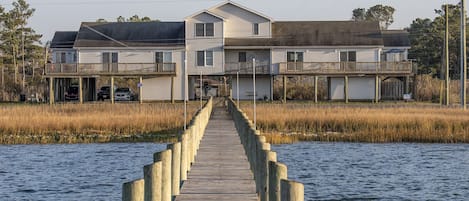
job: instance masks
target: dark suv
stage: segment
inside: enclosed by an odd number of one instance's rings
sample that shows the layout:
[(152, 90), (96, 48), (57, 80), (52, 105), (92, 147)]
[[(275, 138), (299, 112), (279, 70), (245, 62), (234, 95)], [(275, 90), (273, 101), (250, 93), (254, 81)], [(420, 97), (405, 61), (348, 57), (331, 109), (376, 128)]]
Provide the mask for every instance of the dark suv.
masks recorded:
[[(97, 95), (97, 99), (100, 100), (104, 101), (106, 99), (110, 99), (111, 97), (110, 91), (111, 87), (112, 86), (102, 86), (99, 90)], [(116, 88), (117, 87), (114, 87), (114, 91)]]
[(66, 101), (77, 100), (79, 99), (78, 95), (79, 91), (79, 86), (75, 85), (71, 85), (73, 86), (68, 87), (67, 91), (65, 93), (65, 99)]

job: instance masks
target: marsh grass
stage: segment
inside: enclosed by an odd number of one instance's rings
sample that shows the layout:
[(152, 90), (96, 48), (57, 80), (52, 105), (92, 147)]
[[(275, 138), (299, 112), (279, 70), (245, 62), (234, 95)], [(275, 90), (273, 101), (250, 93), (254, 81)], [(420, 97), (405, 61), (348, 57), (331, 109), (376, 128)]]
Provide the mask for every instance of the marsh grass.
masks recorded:
[[(415, 105), (407, 105), (395, 107), (391, 106), (382, 107), (375, 105), (366, 104), (351, 106), (318, 105), (310, 104), (293, 104), (260, 104), (257, 108), (257, 119), (258, 127), (266, 136), (271, 143), (289, 143), (308, 140), (325, 141), (368, 142), (378, 143), (393, 142), (451, 143), (469, 143), (469, 112), (454, 108), (439, 108)], [(248, 105), (242, 105), (242, 109), (252, 118), (252, 108)]]
[[(47, 105), (4, 105), (0, 106), (0, 144), (56, 143), (84, 143), (107, 142), (129, 142), (152, 141), (170, 141), (174, 139), (179, 131), (182, 130), (184, 122), (183, 107), (182, 103), (172, 105), (168, 103), (128, 104), (117, 104), (113, 105), (107, 103), (103, 104), (59, 104), (51, 106)], [(197, 109), (196, 104), (189, 104), (188, 120)]]

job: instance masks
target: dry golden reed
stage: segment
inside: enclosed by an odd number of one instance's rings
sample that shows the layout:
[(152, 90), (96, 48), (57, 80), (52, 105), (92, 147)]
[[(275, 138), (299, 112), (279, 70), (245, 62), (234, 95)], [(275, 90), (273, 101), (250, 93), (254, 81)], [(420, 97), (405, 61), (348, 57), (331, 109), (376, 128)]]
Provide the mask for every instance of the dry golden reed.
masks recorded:
[[(82, 105), (78, 104), (36, 105), (6, 105), (0, 106), (0, 144), (27, 143), (61, 143), (94, 142), (123, 141), (127, 139), (134, 142), (133, 138), (145, 139), (153, 135), (153, 138), (161, 138), (165, 135), (173, 135), (178, 133), (183, 127), (184, 122), (183, 107), (182, 103), (176, 104), (162, 103), (134, 104), (118, 104), (112, 105), (107, 103), (105, 104), (86, 104)], [(189, 104), (188, 121), (197, 108), (195, 104)]]
[[(363, 142), (413, 142), (436, 143), (469, 143), (469, 112), (458, 109), (426, 107), (416, 105), (412, 106), (401, 106), (397, 107), (378, 105), (361, 105), (345, 106), (302, 104), (262, 104), (257, 106), (257, 121), (258, 127), (272, 143), (288, 143), (305, 140)], [(252, 119), (252, 106), (245, 105), (241, 107)]]

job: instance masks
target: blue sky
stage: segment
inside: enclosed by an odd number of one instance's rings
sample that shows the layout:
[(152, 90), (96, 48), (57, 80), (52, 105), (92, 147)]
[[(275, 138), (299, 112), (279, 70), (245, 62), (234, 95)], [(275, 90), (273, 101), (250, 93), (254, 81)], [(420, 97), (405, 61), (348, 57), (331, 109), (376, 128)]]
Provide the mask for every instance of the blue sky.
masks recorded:
[[(42, 41), (51, 40), (55, 31), (76, 31), (79, 27), (81, 21), (94, 21), (99, 18), (103, 18), (110, 21), (114, 20), (119, 16), (129, 17), (135, 14), (142, 16), (148, 16), (153, 19), (157, 19), (169, 21), (181, 21), (185, 17), (199, 11), (213, 6), (225, 1), (223, 0), (72, 0), (26, 0), (36, 11), (29, 24), (39, 33), (44, 35)], [(352, 9), (360, 7), (367, 8), (377, 4), (381, 4), (393, 6), (396, 10), (394, 17), (395, 21), (391, 28), (400, 29), (407, 27), (416, 18), (435, 18), (434, 9), (440, 8), (442, 4), (447, 3), (456, 4), (460, 0), (328, 0), (324, 1), (316, 0), (234, 0), (234, 1), (264, 14), (278, 21), (285, 20), (350, 20)], [(10, 7), (12, 0), (0, 0), (0, 4), (8, 9)]]

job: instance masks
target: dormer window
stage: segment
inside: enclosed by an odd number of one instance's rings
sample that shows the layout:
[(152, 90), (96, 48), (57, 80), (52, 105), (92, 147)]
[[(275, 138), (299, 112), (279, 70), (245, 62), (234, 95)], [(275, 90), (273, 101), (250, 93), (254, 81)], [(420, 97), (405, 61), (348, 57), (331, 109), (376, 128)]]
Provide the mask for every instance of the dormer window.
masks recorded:
[(253, 23), (253, 35), (259, 35), (259, 24), (257, 23)]
[(195, 24), (195, 28), (196, 36), (199, 37), (209, 37), (214, 36), (214, 24), (212, 23), (197, 23)]

